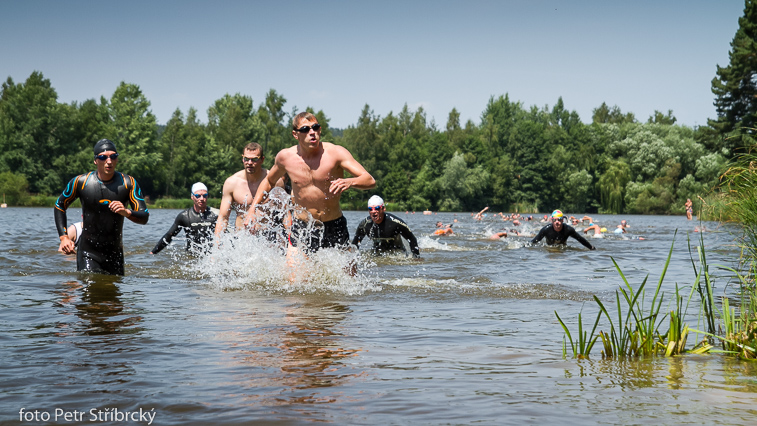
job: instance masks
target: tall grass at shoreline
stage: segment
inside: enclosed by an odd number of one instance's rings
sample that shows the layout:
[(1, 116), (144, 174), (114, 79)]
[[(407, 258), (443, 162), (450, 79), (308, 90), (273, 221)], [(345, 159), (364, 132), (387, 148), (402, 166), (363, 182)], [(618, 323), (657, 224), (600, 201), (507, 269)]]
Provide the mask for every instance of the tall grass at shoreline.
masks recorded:
[[(623, 282), (615, 293), (615, 313), (611, 313), (597, 296), (592, 297), (600, 310), (590, 334), (583, 330), (582, 318), (583, 308), (578, 318), (578, 337), (575, 341), (569, 329), (555, 310), (556, 316), (565, 333), (562, 356), (567, 357), (569, 346), (575, 359), (589, 358), (593, 345), (600, 338), (602, 342), (602, 357), (608, 359), (642, 358), (653, 356), (671, 356), (686, 353), (718, 352), (737, 356), (742, 359), (753, 360), (757, 359), (757, 290), (754, 279), (754, 263), (748, 262), (747, 274), (732, 268), (720, 267), (734, 274), (739, 284), (737, 309), (726, 295), (720, 296), (720, 310), (716, 305), (716, 298), (713, 291), (714, 283), (709, 271), (703, 235), (700, 233), (700, 244), (696, 248), (698, 267), (692, 255), (693, 251), (689, 242), (689, 251), (695, 275), (688, 298), (682, 296), (678, 283), (668, 313), (661, 314), (665, 294), (661, 289), (673, 250), (673, 242), (649, 306), (645, 309), (647, 276), (635, 289), (630, 285), (616, 261), (611, 259)], [(697, 320), (706, 330), (690, 327), (685, 321), (688, 307), (695, 294), (699, 296)], [(700, 334), (707, 337), (686, 351), (686, 344), (690, 333)], [(609, 331), (603, 330), (599, 324), (602, 316), (607, 320)], [(662, 330), (667, 318), (668, 330)], [(722, 349), (714, 349), (717, 342)]]

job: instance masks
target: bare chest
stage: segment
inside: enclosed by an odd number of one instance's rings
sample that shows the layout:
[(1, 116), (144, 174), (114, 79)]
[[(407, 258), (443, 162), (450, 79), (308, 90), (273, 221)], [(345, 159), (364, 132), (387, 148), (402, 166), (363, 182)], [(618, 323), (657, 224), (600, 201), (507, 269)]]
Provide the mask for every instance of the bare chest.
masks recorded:
[(336, 162), (328, 157), (316, 159), (304, 159), (300, 157), (293, 157), (290, 167), (286, 168), (292, 182), (293, 186), (304, 187), (312, 185), (321, 188), (327, 188), (333, 180), (343, 177), (344, 174), (342, 168), (337, 166)]

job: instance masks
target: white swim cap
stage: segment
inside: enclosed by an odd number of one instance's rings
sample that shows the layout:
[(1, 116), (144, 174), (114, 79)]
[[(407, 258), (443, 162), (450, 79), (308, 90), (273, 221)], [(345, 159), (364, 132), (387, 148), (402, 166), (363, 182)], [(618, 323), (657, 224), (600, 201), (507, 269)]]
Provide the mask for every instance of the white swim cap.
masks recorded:
[(384, 201), (381, 197), (377, 195), (373, 195), (369, 200), (368, 203), (368, 207), (384, 206)]
[(194, 194), (201, 190), (203, 190), (208, 191), (207, 187), (202, 183), (201, 182), (197, 182), (191, 187), (191, 191), (193, 195)]

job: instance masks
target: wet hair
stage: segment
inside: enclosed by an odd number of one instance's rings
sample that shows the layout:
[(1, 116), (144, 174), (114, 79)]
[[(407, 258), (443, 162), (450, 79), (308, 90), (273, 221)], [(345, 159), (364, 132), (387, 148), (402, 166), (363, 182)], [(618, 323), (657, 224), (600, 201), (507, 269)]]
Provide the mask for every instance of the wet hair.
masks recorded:
[(298, 124), (303, 120), (312, 121), (318, 122), (317, 118), (311, 113), (306, 111), (298, 114), (293, 118), (292, 127), (293, 125), (293, 130), (295, 130), (299, 128)]
[(252, 142), (250, 143), (249, 143), (244, 147), (243, 152), (246, 151), (258, 151), (262, 154), (263, 154), (261, 145), (257, 143), (253, 142)]

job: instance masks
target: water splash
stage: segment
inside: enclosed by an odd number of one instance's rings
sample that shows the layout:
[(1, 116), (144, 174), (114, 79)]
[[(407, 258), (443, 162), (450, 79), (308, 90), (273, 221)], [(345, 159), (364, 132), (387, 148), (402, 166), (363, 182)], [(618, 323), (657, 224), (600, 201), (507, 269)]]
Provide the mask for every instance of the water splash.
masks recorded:
[[(289, 197), (281, 188), (274, 188), (270, 193), (267, 205), (267, 217), (257, 222), (254, 234), (247, 230), (239, 230), (233, 233), (226, 233), (212, 246), (208, 255), (200, 258), (195, 268), (205, 271), (210, 285), (219, 290), (261, 289), (272, 293), (301, 293), (334, 292), (345, 294), (361, 294), (367, 291), (380, 290), (380, 286), (363, 272), (372, 266), (371, 262), (360, 256), (355, 248), (348, 249), (328, 248), (309, 253), (301, 247), (293, 247), (288, 241), (306, 241), (310, 234), (323, 225), (305, 212), (298, 210)], [(306, 225), (296, 232), (292, 232), (290, 225), (292, 216), (303, 217), (303, 213), (307, 215)]]

